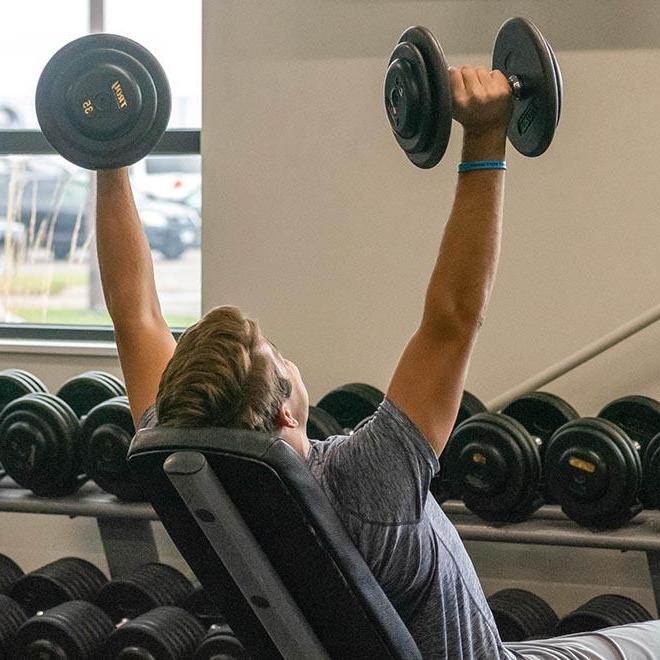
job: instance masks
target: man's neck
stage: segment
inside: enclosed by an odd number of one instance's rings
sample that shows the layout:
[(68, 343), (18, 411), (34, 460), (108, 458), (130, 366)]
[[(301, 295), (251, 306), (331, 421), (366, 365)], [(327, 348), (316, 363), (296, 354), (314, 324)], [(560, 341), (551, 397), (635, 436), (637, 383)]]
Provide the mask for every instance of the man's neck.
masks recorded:
[(304, 429), (298, 428), (294, 429), (288, 428), (280, 428), (277, 434), (303, 458), (307, 457), (310, 451), (311, 445)]

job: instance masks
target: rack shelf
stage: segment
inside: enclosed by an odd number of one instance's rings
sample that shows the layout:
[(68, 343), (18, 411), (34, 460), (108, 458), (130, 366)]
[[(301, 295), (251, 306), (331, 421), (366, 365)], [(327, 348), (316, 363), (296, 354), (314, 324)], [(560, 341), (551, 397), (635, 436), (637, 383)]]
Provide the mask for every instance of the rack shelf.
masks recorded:
[[(613, 549), (624, 551), (641, 551), (646, 553), (656, 602), (660, 613), (660, 511), (644, 511), (622, 528), (613, 530), (595, 531), (581, 527), (566, 517), (558, 505), (547, 505), (538, 510), (528, 521), (513, 524), (489, 523), (481, 520), (469, 511), (461, 501), (447, 501), (442, 507), (463, 540), (590, 548)], [(58, 499), (37, 497), (29, 491), (20, 488), (8, 478), (0, 481), (0, 512), (10, 512), (92, 517), (96, 518), (111, 574), (117, 577), (148, 561), (158, 561), (158, 555), (151, 525), (158, 518), (150, 504), (138, 502), (123, 502), (101, 490), (91, 483), (85, 484), (76, 494)]]

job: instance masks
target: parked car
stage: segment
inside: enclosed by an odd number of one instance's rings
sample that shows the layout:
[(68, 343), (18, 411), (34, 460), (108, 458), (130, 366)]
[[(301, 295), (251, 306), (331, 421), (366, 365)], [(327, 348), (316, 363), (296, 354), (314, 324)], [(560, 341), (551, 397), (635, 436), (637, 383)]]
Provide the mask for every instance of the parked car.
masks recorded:
[(188, 156), (148, 156), (132, 166), (130, 170), (131, 178), (134, 183), (134, 188), (151, 197), (181, 202), (200, 185), (201, 177), (201, 160), (199, 156), (190, 155)]
[[(28, 175), (23, 181), (21, 188), (14, 219), (24, 226), (30, 246), (37, 246), (49, 249), (57, 260), (67, 259), (73, 248), (80, 248), (86, 244), (89, 234), (86, 218), (86, 210), (89, 203), (89, 190), (86, 180), (68, 176), (45, 177)], [(136, 201), (150, 247), (168, 259), (177, 259), (190, 247), (198, 246), (200, 241), (200, 228), (199, 215), (192, 209), (182, 204), (152, 200), (143, 195), (135, 194)], [(9, 176), (0, 173), (0, 216), (6, 216), (8, 209), (8, 192)]]
[(198, 248), (201, 244), (201, 219), (199, 213), (183, 204), (151, 198), (144, 195), (136, 194), (136, 202), (145, 231), (151, 248), (159, 252), (167, 259), (177, 259), (189, 248)]
[(181, 202), (194, 209), (201, 214), (201, 182), (194, 190), (180, 200)]

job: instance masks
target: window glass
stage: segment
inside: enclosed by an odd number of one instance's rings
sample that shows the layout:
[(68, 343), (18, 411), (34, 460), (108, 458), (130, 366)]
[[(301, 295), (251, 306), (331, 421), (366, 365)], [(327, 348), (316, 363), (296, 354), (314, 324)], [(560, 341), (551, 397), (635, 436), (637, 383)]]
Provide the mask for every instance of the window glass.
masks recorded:
[(89, 0), (67, 0), (61, 3), (50, 0), (20, 0), (20, 2), (0, 1), (0, 23), (2, 30), (0, 41), (0, 59), (2, 63), (2, 84), (0, 88), (0, 129), (15, 128), (38, 128), (34, 107), (34, 95), (38, 79), (46, 63), (57, 50), (68, 42), (87, 33), (89, 29)]
[[(8, 157), (0, 159), (0, 322), (102, 325), (111, 323), (103, 302), (94, 247), (94, 174), (71, 166), (58, 156), (42, 157)], [(181, 170), (152, 174), (141, 163), (131, 168), (131, 177), (144, 232), (152, 251), (157, 285), (164, 314), (171, 326), (187, 326), (199, 318), (201, 282), (200, 254), (201, 218), (198, 204), (200, 183), (199, 174), (181, 174), (195, 168), (188, 163), (198, 161), (198, 156), (181, 156), (184, 161)]]
[[(110, 324), (100, 288), (94, 238), (94, 174), (76, 167), (57, 156), (16, 156), (0, 157), (0, 323)], [(199, 155), (150, 156), (129, 168), (144, 232), (151, 248), (163, 312), (172, 326), (186, 326), (198, 319), (200, 311), (201, 168)], [(4, 129), (38, 129), (34, 108), (34, 94), (39, 76), (48, 59), (66, 43), (90, 32), (90, 0), (0, 2), (0, 20), (4, 30), (0, 45), (0, 55), (5, 63), (0, 98), (0, 141)], [(199, 128), (201, 123), (201, 0), (103, 0), (103, 31), (128, 36), (150, 49), (166, 70), (172, 92), (172, 113), (169, 128)]]
[(169, 128), (199, 128), (201, 124), (201, 0), (105, 0), (104, 30), (111, 33), (120, 34), (134, 39), (150, 50), (162, 65), (168, 77), (172, 94), (172, 113)]

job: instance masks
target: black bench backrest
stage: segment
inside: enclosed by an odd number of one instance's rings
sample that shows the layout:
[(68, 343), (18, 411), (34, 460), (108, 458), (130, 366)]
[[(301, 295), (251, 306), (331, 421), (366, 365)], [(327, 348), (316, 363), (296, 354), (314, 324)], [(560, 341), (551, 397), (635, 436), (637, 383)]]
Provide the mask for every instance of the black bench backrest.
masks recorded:
[(198, 452), (203, 455), (277, 574), (330, 657), (344, 660), (397, 658), (409, 660), (421, 657), (414, 640), (350, 539), (325, 494), (301, 458), (283, 440), (258, 433), (228, 429), (175, 429), (158, 427), (139, 431), (129, 451), (129, 464), (175, 544), (200, 581), (220, 607), (234, 631), (254, 658), (266, 659), (282, 657), (220, 559), (163, 469), (164, 460), (176, 452)]

